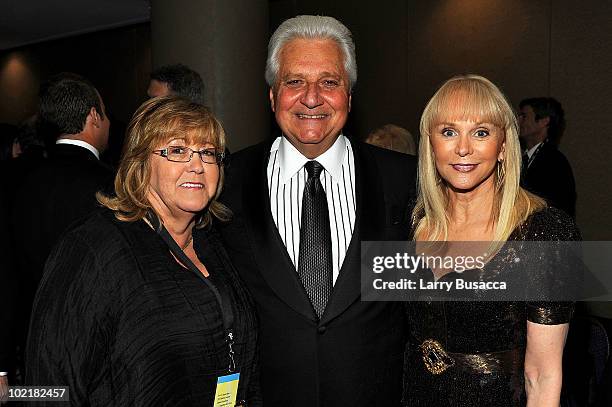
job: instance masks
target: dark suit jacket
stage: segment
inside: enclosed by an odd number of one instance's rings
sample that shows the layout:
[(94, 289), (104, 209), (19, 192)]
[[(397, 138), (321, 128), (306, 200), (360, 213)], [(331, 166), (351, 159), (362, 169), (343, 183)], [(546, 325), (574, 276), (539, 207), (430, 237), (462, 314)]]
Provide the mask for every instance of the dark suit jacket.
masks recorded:
[(528, 169), (526, 169), (523, 175), (522, 185), (531, 192), (543, 198), (552, 206), (562, 210), (572, 217), (575, 217), (576, 195), (575, 181), (571, 167), (566, 157), (557, 148), (553, 143), (545, 142), (536, 155)]
[[(109, 188), (112, 184), (113, 174), (111, 169), (101, 162), (87, 149), (78, 146), (59, 144), (50, 151), (50, 157), (35, 168), (25, 174), (15, 194), (12, 206), (11, 227), (16, 251), (14, 258), (20, 278), (23, 301), (19, 311), (25, 314), (19, 317), (23, 324), (28, 319), (34, 294), (41, 277), (44, 264), (52, 248), (70, 224), (90, 213), (99, 206), (94, 195), (97, 191)], [(22, 333), (28, 327), (21, 326)]]
[(403, 352), (406, 338), (405, 323), (401, 303), (360, 302), (360, 241), (365, 240), (401, 240), (409, 237), (409, 203), (415, 194), (415, 161), (412, 157), (352, 141), (355, 161), (356, 223), (351, 242), (325, 312), (319, 322), (315, 316), (306, 293), (276, 228), (270, 210), (266, 171), (271, 142), (263, 143), (234, 154), (228, 165), (226, 186), (222, 200), (234, 213), (234, 220), (223, 227), (222, 231), (230, 256), (253, 295), (260, 320), (260, 357), (263, 400), (265, 406), (322, 407), (345, 406), (398, 406), (401, 398)]

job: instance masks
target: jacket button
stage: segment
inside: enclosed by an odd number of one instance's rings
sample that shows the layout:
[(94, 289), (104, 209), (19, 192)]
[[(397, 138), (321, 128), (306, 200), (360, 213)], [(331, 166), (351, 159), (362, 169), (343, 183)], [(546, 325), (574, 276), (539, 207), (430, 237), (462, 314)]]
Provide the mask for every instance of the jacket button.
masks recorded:
[(326, 331), (326, 326), (322, 325), (324, 326), (319, 326), (317, 330), (319, 334), (324, 334)]

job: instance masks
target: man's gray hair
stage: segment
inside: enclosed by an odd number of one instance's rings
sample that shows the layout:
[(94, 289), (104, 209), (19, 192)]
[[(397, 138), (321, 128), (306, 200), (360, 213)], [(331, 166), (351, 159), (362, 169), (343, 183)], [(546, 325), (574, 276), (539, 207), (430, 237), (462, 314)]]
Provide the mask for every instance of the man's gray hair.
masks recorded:
[(276, 30), (269, 41), (268, 48), (268, 56), (266, 64), (265, 77), (267, 82), (270, 87), (274, 87), (276, 83), (277, 77), (280, 67), (280, 54), (284, 45), (288, 42), (297, 38), (312, 39), (330, 39), (336, 42), (342, 51), (344, 63), (344, 67), (349, 79), (349, 88), (351, 90), (357, 79), (357, 68), (355, 50), (355, 46), (349, 29), (333, 17), (325, 16), (302, 15), (284, 21)]

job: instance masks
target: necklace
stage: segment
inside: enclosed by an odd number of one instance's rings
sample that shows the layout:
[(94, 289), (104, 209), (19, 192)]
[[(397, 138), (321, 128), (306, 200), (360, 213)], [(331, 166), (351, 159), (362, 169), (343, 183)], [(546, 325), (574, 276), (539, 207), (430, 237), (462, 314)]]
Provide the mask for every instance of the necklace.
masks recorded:
[(192, 241), (193, 239), (193, 235), (191, 235), (187, 241), (180, 249), (184, 251), (189, 245)]

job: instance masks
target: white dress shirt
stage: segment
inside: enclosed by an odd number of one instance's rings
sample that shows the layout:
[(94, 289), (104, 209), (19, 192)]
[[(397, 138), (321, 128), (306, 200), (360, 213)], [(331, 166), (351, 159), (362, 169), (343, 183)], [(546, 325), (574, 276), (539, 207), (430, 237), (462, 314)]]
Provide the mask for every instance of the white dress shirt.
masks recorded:
[[(268, 185), (272, 216), (289, 255), (297, 271), (298, 268), (302, 199), (304, 188), (308, 176), (304, 165), (309, 159), (303, 155), (284, 137), (278, 137), (272, 145), (267, 170)], [(335, 284), (353, 234), (356, 209), (355, 184), (355, 171), (353, 151), (349, 140), (341, 134), (333, 145), (325, 152), (315, 159), (324, 167), (320, 177), (327, 198), (329, 213), (332, 248), (333, 282)]]
[(61, 138), (56, 141), (56, 144), (66, 144), (78, 146), (82, 147), (90, 151), (95, 155), (98, 160), (100, 159), (100, 155), (98, 150), (93, 146), (85, 141), (72, 139), (62, 138)]
[(527, 150), (526, 153), (529, 159), (531, 159), (531, 158), (535, 152), (539, 147), (542, 143), (543, 142), (541, 142), (537, 144), (530, 149)]

